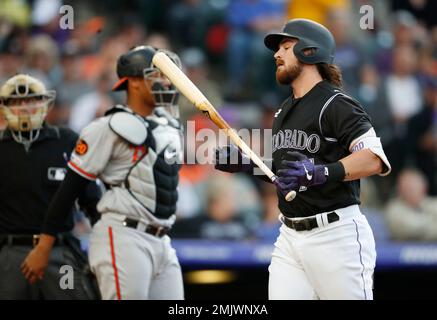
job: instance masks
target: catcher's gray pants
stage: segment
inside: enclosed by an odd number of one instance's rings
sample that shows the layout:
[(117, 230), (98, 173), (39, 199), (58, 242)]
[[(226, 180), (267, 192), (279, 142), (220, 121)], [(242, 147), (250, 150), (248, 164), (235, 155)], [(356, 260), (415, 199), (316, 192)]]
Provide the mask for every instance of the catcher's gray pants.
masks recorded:
[(130, 299), (141, 300), (149, 299), (164, 300), (182, 300), (184, 296), (182, 273), (175, 251), (171, 246), (170, 238), (166, 236), (159, 238), (139, 230), (124, 226), (122, 222), (126, 216), (112, 213), (105, 213), (99, 221), (95, 224), (90, 238), (89, 253), (89, 259), (91, 268), (96, 275), (101, 294), (103, 299), (120, 300)]
[[(74, 299), (87, 299), (96, 298), (88, 285), (84, 283), (82, 271), (82, 267), (73, 254), (70, 248), (63, 245), (55, 246), (51, 253), (49, 264), (45, 272), (44, 278), (31, 285), (25, 278), (21, 271), (21, 265), (28, 254), (32, 250), (31, 246), (12, 245), (4, 244), (0, 249), (0, 299), (26, 300), (29, 299), (63, 300)], [(73, 287), (71, 290), (70, 287), (63, 277), (66, 273), (60, 266), (67, 265), (73, 268)], [(64, 285), (62, 290), (61, 281)]]

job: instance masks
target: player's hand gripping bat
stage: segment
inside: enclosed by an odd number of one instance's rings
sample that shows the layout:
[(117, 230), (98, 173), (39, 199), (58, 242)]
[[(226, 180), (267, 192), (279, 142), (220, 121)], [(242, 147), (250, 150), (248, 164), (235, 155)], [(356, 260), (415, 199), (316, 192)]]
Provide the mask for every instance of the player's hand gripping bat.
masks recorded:
[[(155, 66), (160, 69), (163, 74), (173, 83), (175, 87), (203, 113), (207, 116), (221, 129), (223, 129), (233, 142), (237, 146), (270, 178), (272, 182), (276, 184), (278, 178), (264, 163), (247, 145), (238, 135), (226, 122), (217, 111), (214, 107), (202, 93), (193, 83), (164, 52), (157, 52), (154, 56), (152, 61)], [(288, 201), (292, 201), (296, 195), (296, 191), (292, 190), (285, 195), (285, 199)]]

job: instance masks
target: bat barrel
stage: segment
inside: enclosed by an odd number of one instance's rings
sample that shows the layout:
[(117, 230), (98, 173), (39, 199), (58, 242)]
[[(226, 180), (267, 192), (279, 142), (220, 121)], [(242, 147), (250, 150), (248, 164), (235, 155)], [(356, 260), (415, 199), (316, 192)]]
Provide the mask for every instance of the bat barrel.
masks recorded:
[[(197, 87), (182, 71), (164, 52), (157, 51), (152, 60), (153, 64), (171, 81), (176, 88), (202, 112), (208, 116), (219, 128), (224, 129), (233, 142), (245, 153), (246, 153), (255, 164), (273, 181), (275, 181), (274, 174), (264, 163), (246, 144), (226, 122), (216, 110), (212, 104), (208, 100)], [(288, 199), (294, 198), (291, 193)]]

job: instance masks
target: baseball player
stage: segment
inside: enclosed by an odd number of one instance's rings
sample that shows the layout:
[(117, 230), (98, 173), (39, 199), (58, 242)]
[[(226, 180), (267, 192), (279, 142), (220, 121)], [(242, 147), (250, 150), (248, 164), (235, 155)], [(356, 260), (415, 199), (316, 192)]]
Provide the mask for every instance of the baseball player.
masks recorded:
[[(183, 157), (180, 123), (170, 114), (175, 108), (178, 95), (169, 82), (151, 62), (156, 50), (149, 46), (139, 46), (120, 56), (117, 65), (117, 73), (120, 79), (114, 86), (112, 90), (127, 90), (127, 103), (110, 109), (105, 116), (94, 121), (83, 130), (68, 165), (69, 169), (66, 178), (50, 207), (40, 243), (48, 251), (51, 246), (61, 212), (72, 203), (84, 186), (98, 177), (103, 181), (107, 189), (98, 205), (98, 211), (103, 215), (94, 227), (90, 238), (89, 257), (91, 268), (95, 272), (103, 299), (183, 299), (183, 283), (180, 265), (167, 234), (175, 220), (179, 166)], [(33, 270), (29, 276), (38, 276), (45, 270), (38, 257), (27, 263), (27, 267)], [(173, 53), (166, 52), (175, 63), (180, 64), (179, 58)]]
[[(35, 78), (25, 74), (19, 74), (7, 80), (0, 88), (0, 112), (7, 121), (8, 129), (0, 134), (0, 299), (93, 299), (97, 297), (97, 293), (85, 271), (88, 267), (86, 254), (81, 251), (79, 240), (70, 233), (74, 225), (71, 207), (65, 210), (65, 218), (60, 222), (59, 233), (56, 238), (52, 255), (47, 262), (48, 266), (45, 277), (32, 285), (28, 283), (21, 272), (20, 267), (25, 257), (38, 242), (44, 217), (50, 202), (64, 178), (67, 164), (66, 159), (72, 150), (78, 137), (72, 130), (48, 125), (45, 121), (46, 115), (56, 96), (56, 92), (47, 90), (42, 82)], [(79, 205), (95, 222), (97, 214), (96, 205), (101, 193), (96, 184), (92, 183), (79, 198)], [(63, 275), (60, 271), (63, 265), (70, 265), (76, 274), (72, 288), (64, 290), (60, 287), (60, 280)]]
[[(267, 35), (264, 41), (266, 46), (275, 52), (276, 78), (280, 84), (291, 86), (292, 94), (279, 108), (273, 119), (273, 170), (279, 177), (277, 181), (281, 226), (269, 269), (269, 299), (373, 299), (373, 278), (376, 256), (374, 237), (365, 216), (361, 214), (359, 207), (360, 178), (376, 174), (387, 175), (391, 169), (369, 117), (359, 103), (341, 90), (341, 73), (333, 63), (335, 44), (332, 34), (324, 26), (307, 19), (293, 19), (286, 24), (282, 32)], [(217, 168), (226, 171), (235, 171), (235, 165), (220, 164), (236, 152), (235, 147), (228, 146), (217, 151)], [(293, 189), (298, 192), (294, 200), (288, 203), (283, 196)], [(238, 168), (248, 171), (248, 164)]]

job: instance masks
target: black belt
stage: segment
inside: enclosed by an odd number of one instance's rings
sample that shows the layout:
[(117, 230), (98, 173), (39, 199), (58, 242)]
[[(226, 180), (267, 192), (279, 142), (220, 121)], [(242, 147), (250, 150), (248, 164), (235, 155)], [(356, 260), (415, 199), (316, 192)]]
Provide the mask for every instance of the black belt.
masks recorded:
[[(297, 220), (291, 220), (288, 218), (284, 217), (282, 220), (284, 224), (288, 227), (293, 229), (297, 231), (308, 231), (318, 227), (317, 220), (315, 217), (306, 218)], [(331, 212), (327, 214), (327, 216), (328, 224), (339, 220), (340, 219), (339, 215), (335, 212)]]
[[(38, 243), (40, 238), (40, 234), (27, 235), (23, 235), (8, 234), (4, 235), (0, 235), (0, 245), (7, 245), (26, 246), (30, 246), (35, 247)], [(54, 245), (59, 245), (63, 244), (63, 238), (59, 236), (59, 237), (56, 238)]]
[[(160, 238), (167, 234), (170, 230), (170, 228), (168, 227), (159, 227), (149, 224), (147, 224), (146, 229), (143, 231), (145, 232), (152, 235)], [(131, 228), (136, 229), (138, 229), (138, 226), (141, 222), (137, 220), (129, 218), (125, 218), (123, 222), (124, 225)]]

